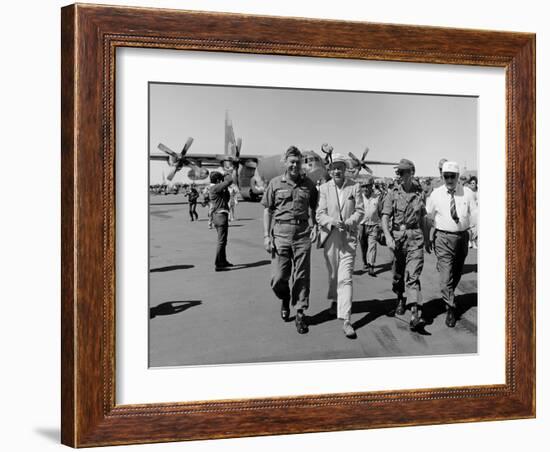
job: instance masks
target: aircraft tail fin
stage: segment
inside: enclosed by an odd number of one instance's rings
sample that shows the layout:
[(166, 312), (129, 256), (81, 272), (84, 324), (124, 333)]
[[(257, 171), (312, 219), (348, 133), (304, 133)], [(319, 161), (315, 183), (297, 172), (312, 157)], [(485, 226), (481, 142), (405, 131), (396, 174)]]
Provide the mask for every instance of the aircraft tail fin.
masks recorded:
[(232, 155), (233, 151), (236, 147), (236, 142), (232, 122), (229, 116), (229, 112), (226, 110), (225, 121), (225, 140), (224, 155)]

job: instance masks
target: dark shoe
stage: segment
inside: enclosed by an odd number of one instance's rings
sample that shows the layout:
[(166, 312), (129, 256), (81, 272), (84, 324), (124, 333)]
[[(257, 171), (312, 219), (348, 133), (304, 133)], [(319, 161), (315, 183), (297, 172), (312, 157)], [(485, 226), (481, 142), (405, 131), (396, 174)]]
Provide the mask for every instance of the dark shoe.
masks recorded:
[(332, 316), (336, 316), (337, 312), (337, 304), (336, 302), (332, 302), (330, 307), (329, 310), (329, 314)]
[(365, 271), (369, 271), (369, 264), (365, 263), (364, 262), (363, 269)]
[(404, 315), (406, 311), (406, 301), (403, 295), (398, 295), (398, 301), (395, 312), (396, 315)]
[(424, 319), (423, 319), (421, 315), (421, 311), (418, 307), (414, 306), (412, 309), (410, 324), (410, 329), (414, 331), (419, 329), (423, 327), (426, 323)]
[(375, 277), (376, 275), (375, 271), (373, 266), (369, 266), (368, 272), (369, 276)]
[(356, 332), (351, 324), (349, 320), (345, 320), (343, 324), (343, 330), (347, 338), (348, 338), (352, 339), (357, 337), (356, 334)]
[(301, 310), (297, 310), (296, 318), (295, 322), (297, 331), (300, 334), (304, 334), (308, 332), (308, 327), (305, 320), (305, 316)]
[(281, 305), (281, 309), (280, 311), (282, 320), (286, 322), (289, 320), (290, 313), (289, 302), (288, 300), (282, 300)]
[(448, 327), (451, 328), (455, 327), (456, 323), (456, 309), (453, 307), (449, 306), (447, 312), (446, 320), (445, 322)]
[(232, 267), (235, 265), (231, 263), (226, 261), (223, 265), (225, 267)]

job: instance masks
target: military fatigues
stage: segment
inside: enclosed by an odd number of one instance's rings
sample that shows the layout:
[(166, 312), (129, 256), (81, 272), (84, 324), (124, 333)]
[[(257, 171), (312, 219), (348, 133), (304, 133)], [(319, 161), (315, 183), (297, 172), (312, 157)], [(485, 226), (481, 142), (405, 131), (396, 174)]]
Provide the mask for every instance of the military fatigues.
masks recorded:
[(297, 309), (307, 309), (309, 303), (310, 281), (310, 259), (311, 247), (309, 217), (310, 209), (316, 209), (318, 198), (318, 193), (314, 183), (308, 178), (303, 176), (295, 183), (285, 175), (272, 178), (264, 194), (262, 201), (263, 206), (272, 212), (272, 270), (271, 287), (277, 297), (281, 300), (290, 300), (293, 305), (297, 305)]
[(424, 238), (421, 221), (425, 213), (425, 198), (420, 187), (415, 184), (412, 192), (405, 192), (401, 185), (399, 186), (385, 196), (382, 215), (387, 215), (393, 219), (391, 229), (395, 244), (393, 267), (393, 277), (392, 290), (400, 297), (406, 290), (408, 303), (422, 304), (420, 276), (423, 268), (424, 260)]

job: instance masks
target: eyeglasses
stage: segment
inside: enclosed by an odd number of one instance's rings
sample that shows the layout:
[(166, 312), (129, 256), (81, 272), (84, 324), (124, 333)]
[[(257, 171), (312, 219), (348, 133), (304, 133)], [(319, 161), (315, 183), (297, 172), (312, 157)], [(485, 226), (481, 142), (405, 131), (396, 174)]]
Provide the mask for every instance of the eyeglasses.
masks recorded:
[(410, 174), (412, 172), (409, 170), (397, 170), (395, 175), (402, 176), (406, 174)]
[(444, 179), (455, 179), (457, 178), (457, 174), (452, 173), (448, 174), (447, 173), (443, 174)]

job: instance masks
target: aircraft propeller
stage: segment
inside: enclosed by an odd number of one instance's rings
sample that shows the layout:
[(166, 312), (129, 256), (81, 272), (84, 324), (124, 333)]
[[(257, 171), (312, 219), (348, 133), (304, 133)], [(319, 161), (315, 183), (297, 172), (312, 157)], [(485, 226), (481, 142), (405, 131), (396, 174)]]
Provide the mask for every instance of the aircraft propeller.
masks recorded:
[(169, 156), (168, 163), (172, 168), (172, 169), (166, 178), (170, 181), (174, 178), (175, 174), (184, 166), (194, 166), (201, 167), (196, 163), (185, 158), (185, 156), (188, 151), (194, 140), (192, 137), (189, 137), (183, 147), (181, 153), (177, 153), (172, 150), (162, 143), (159, 143), (158, 148)]
[(368, 154), (369, 150), (368, 146), (363, 153), (361, 157), (361, 159), (359, 159), (351, 152), (348, 153), (348, 155), (351, 159), (356, 169), (358, 169), (358, 173), (361, 169), (365, 169), (369, 174), (373, 174), (373, 172), (370, 168), (365, 162), (367, 154)]

